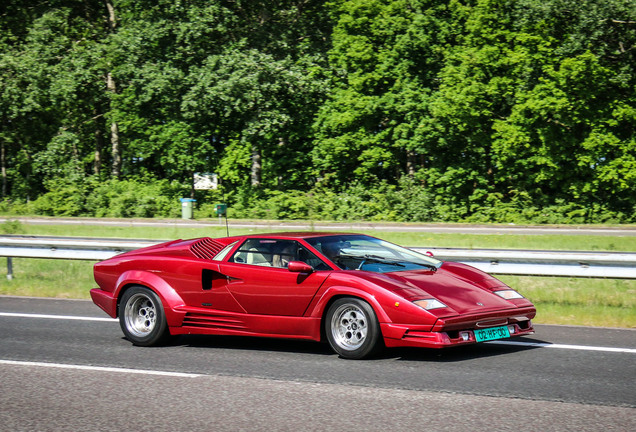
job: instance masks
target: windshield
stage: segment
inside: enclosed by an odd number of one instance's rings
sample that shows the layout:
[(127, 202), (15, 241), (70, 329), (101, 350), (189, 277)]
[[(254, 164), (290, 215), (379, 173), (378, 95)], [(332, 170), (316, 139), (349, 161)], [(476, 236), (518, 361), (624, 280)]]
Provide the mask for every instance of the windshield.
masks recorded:
[(363, 235), (334, 235), (334, 236), (310, 238), (305, 240), (340, 268), (344, 270), (363, 270), (381, 273), (421, 269), (436, 271), (443, 262), (430, 257), (376, 238)]

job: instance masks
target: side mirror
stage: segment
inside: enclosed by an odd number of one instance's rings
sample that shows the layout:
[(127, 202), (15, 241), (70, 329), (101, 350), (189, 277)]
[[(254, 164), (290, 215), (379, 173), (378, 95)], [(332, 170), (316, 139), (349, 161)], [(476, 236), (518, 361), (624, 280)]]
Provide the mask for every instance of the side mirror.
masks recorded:
[(289, 262), (288, 267), (287, 267), (290, 272), (307, 273), (311, 273), (314, 271), (313, 267), (308, 264), (304, 262), (298, 261), (293, 261)]

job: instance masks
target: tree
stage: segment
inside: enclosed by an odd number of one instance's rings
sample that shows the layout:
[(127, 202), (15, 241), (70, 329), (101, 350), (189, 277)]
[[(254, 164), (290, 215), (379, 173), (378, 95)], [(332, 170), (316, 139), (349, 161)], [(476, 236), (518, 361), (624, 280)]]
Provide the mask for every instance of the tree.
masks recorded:
[[(222, 146), (220, 164), (223, 169), (222, 178), (237, 180), (249, 177), (251, 187), (259, 187), (263, 181), (269, 186), (278, 187), (280, 182), (289, 185), (307, 182), (303, 168), (309, 148), (309, 140), (303, 136), (313, 113), (313, 102), (320, 95), (317, 83), (303, 65), (290, 59), (277, 60), (272, 56), (253, 49), (245, 52), (235, 50), (216, 56), (211, 56), (200, 69), (192, 74), (192, 87), (184, 99), (184, 113), (196, 122), (216, 125), (215, 138)], [(246, 169), (245, 176), (236, 177), (231, 174)], [(237, 157), (237, 153), (245, 156)]]
[(575, 204), (588, 210), (587, 218), (603, 212), (633, 213), (635, 201), (630, 191), (635, 187), (633, 171), (636, 159), (634, 108), (636, 100), (633, 90), (636, 86), (636, 75), (633, 68), (636, 43), (636, 21), (631, 23), (634, 11), (625, 1), (592, 2), (550, 1), (540, 6), (532, 2), (522, 2), (517, 13), (522, 17), (517, 21), (528, 29), (543, 29), (542, 40), (547, 42), (542, 52), (541, 75), (518, 90), (509, 117), (494, 122), (493, 148), (500, 175), (498, 181), (500, 190), (527, 193), (538, 206), (550, 205), (557, 200)]
[[(95, 113), (90, 111), (99, 100), (100, 91), (94, 84), (96, 69), (90, 66), (94, 57), (93, 45), (100, 37), (101, 27), (93, 21), (103, 3), (96, 1), (34, 2), (26, 9), (21, 2), (10, 2), (6, 5), (7, 13), (2, 15), (4, 31), (2, 41), (3, 49), (0, 58), (3, 79), (2, 92), (2, 109), (4, 161), (3, 195), (31, 199), (43, 191), (43, 180), (54, 175), (46, 172), (46, 165), (39, 165), (39, 161), (51, 159), (46, 156), (48, 143), (53, 141), (54, 147), (63, 142), (72, 146), (62, 154), (72, 155), (78, 164), (84, 165), (85, 148), (76, 147), (91, 141), (84, 139), (87, 133), (95, 133)], [(73, 133), (78, 139), (65, 139)]]
[(442, 63), (446, 44), (452, 42), (455, 36), (455, 24), (447, 19), (455, 13), (444, 1), (420, 1), (353, 0), (341, 3), (331, 2), (331, 11), (335, 24), (332, 36), (333, 44), (329, 57), (332, 70), (333, 88), (329, 100), (322, 106), (316, 124), (319, 132), (313, 159), (323, 180), (333, 186), (343, 185), (354, 179), (370, 184), (384, 178), (394, 182), (406, 171), (412, 175), (416, 169), (416, 163), (426, 163), (431, 149), (423, 148), (416, 135), (422, 117), (426, 115), (431, 91), (436, 87), (436, 77)]

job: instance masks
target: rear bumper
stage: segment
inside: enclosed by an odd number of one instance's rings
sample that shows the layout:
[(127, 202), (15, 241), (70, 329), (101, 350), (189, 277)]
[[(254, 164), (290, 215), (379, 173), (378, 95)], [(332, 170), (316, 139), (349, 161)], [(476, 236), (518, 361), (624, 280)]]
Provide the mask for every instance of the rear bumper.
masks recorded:
[(111, 293), (98, 288), (90, 289), (90, 294), (93, 302), (113, 318), (117, 318), (117, 298), (113, 297)]
[(474, 322), (461, 325), (454, 323), (448, 326), (438, 325), (432, 327), (408, 326), (386, 323), (380, 324), (386, 347), (408, 347), (441, 348), (478, 343), (473, 332), (478, 329), (501, 326), (508, 326), (510, 337), (522, 336), (534, 334), (534, 329), (530, 317), (518, 317), (508, 318), (492, 322), (492, 326), (481, 326)]

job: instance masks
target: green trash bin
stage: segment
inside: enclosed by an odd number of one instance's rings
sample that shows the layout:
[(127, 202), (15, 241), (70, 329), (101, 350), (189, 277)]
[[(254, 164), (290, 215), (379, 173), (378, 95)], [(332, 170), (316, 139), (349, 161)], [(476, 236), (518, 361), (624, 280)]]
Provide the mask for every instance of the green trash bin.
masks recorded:
[(182, 219), (193, 219), (193, 210), (194, 204), (196, 201), (195, 199), (187, 198), (181, 198)]
[(223, 203), (219, 203), (221, 204), (215, 204), (215, 212), (217, 216), (222, 217), (220, 216), (225, 216), (227, 211), (227, 204)]

